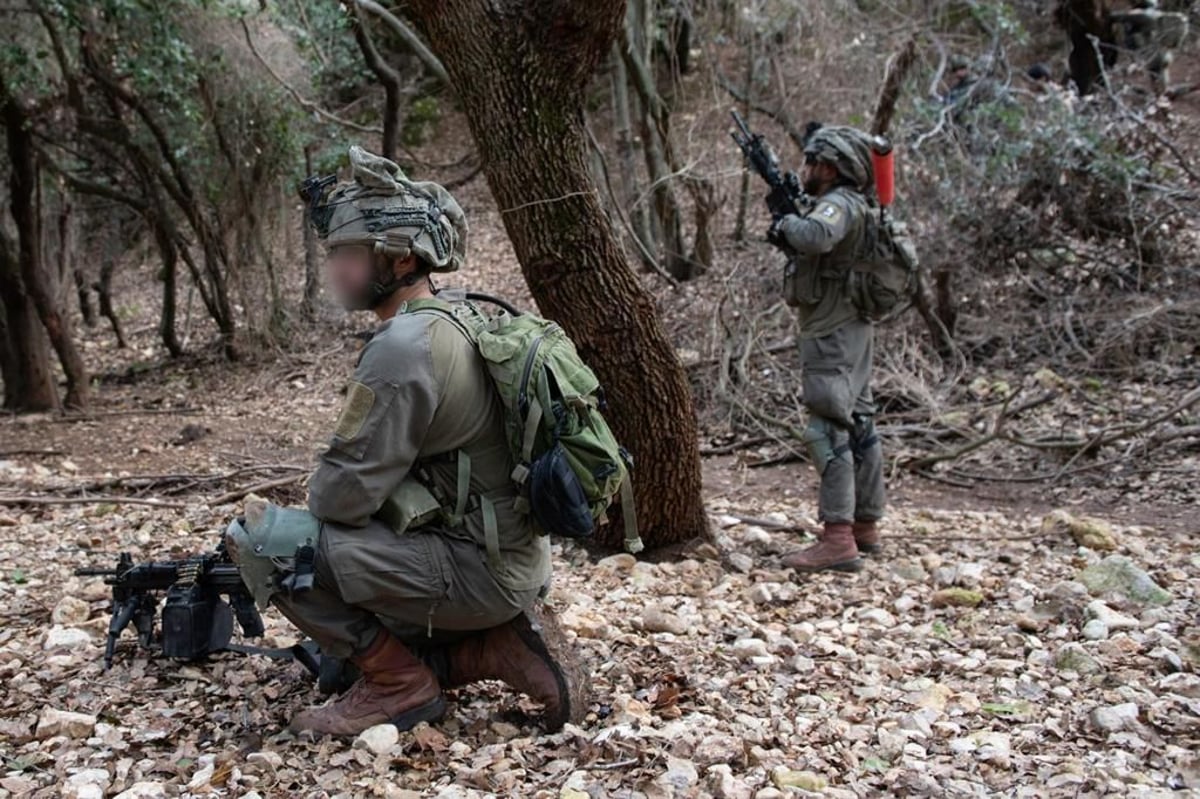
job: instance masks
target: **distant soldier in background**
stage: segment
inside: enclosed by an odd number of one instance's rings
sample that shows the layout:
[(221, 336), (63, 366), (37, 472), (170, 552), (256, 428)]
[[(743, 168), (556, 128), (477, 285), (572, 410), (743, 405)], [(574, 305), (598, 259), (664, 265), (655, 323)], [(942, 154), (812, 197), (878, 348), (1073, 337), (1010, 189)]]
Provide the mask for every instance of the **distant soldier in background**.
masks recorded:
[(1167, 12), (1159, 9), (1156, 0), (1134, 0), (1132, 10), (1111, 13), (1111, 20), (1117, 31), (1119, 44), (1132, 52), (1149, 74), (1151, 86), (1156, 96), (1166, 94), (1169, 88), (1169, 68), (1174, 59), (1174, 51), (1182, 45), (1189, 28), (1186, 14)]
[(972, 72), (970, 60), (963, 55), (955, 55), (950, 57), (947, 68), (947, 75), (945, 80), (946, 90), (941, 98), (943, 103), (947, 105), (956, 105), (969, 98), (973, 86), (977, 83), (978, 79)]

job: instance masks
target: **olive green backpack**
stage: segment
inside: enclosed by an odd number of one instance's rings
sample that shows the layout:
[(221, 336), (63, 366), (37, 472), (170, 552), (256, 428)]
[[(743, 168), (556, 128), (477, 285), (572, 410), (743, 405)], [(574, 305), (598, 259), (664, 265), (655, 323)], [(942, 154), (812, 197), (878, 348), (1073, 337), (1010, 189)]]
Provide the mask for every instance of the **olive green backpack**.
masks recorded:
[(872, 204), (868, 209), (864, 232), (863, 251), (853, 264), (847, 276), (849, 296), (856, 309), (866, 318), (878, 322), (899, 314), (911, 305), (918, 289), (917, 273), (920, 267), (915, 245), (904, 223), (894, 219), (885, 211)]
[[(422, 303), (413, 313), (433, 313), (453, 321), (474, 344), (482, 358), (503, 405), (509, 447), (516, 465), (512, 477), (520, 493), (516, 509), (529, 514), (538, 532), (573, 538), (589, 538), (606, 519), (609, 506), (619, 498), (622, 506), (626, 549), (635, 553), (644, 549), (637, 528), (630, 475), (632, 460), (627, 451), (619, 445), (602, 414), (604, 403), (598, 379), (578, 354), (574, 344), (558, 324), (518, 310), (502, 300), (481, 294), (441, 291), (436, 301)], [(484, 314), (473, 301), (489, 302), (502, 310), (492, 315)]]

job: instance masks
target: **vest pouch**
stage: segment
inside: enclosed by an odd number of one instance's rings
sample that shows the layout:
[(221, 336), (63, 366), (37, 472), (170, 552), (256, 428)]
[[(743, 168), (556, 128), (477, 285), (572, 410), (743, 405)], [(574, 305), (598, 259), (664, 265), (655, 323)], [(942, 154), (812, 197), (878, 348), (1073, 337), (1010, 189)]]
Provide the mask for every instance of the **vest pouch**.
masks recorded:
[(412, 476), (406, 476), (399, 486), (385, 501), (376, 516), (392, 528), (399, 535), (431, 523), (441, 518), (443, 511), (443, 507), (429, 489)]

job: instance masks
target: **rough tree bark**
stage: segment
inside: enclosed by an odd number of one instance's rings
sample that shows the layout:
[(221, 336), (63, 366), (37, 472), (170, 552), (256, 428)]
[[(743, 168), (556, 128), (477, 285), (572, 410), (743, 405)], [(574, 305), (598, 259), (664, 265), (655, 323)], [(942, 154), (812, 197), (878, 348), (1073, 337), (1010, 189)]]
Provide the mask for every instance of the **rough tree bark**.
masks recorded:
[[(642, 535), (651, 548), (705, 533), (696, 422), (685, 373), (658, 319), (651, 299), (627, 264), (589, 176), (583, 115), (584, 90), (599, 60), (608, 53), (623, 23), (624, 3), (579, 3), (568, 0), (466, 0), (451, 4), (428, 0), (409, 2), (408, 11), (446, 67), (483, 157), (484, 170), (532, 293), (542, 312), (563, 324), (606, 386), (614, 429), (637, 458), (634, 483)], [(620, 541), (619, 524), (603, 529), (601, 542), (612, 546)]]
[(86, 408), (88, 400), (88, 376), (66, 320), (62, 316), (46, 267), (42, 250), (41, 209), (36, 197), (38, 174), (34, 144), (27, 113), (18, 100), (0, 84), (0, 94), (3, 103), (0, 113), (5, 127), (10, 169), (10, 210), (18, 235), (17, 261), (21, 276), (48, 337), (61, 362), (67, 381), (67, 392), (62, 404), (70, 408)]
[(4, 409), (10, 411), (43, 411), (57, 407), (57, 394), (52, 375), (46, 341), (32, 300), (25, 290), (16, 256), (16, 247), (4, 231), (0, 229), (0, 375), (4, 383)]

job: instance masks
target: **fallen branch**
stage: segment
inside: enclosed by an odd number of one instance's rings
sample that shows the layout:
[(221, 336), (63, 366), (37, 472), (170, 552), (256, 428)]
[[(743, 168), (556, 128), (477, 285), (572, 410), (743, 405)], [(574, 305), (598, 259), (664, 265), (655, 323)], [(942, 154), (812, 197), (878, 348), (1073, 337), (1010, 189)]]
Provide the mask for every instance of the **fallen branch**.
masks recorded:
[(140, 409), (135, 409), (111, 411), (92, 411), (83, 413), (67, 414), (51, 419), (56, 423), (71, 423), (93, 421), (99, 419), (143, 415), (192, 415), (201, 413), (203, 409), (184, 407), (186, 408)]
[[(999, 439), (1014, 440), (1003, 431), (1007, 420), (1023, 412), (1047, 403), (1059, 396), (1059, 391), (1049, 391), (1010, 409), (1009, 405), (1018, 392), (1011, 393), (1005, 400), (993, 423), (991, 431), (982, 437), (973, 440), (950, 452), (930, 455), (907, 461), (902, 465), (907, 469), (917, 472), (932, 479), (940, 479), (927, 472), (929, 467), (937, 463), (958, 459), (985, 446), (990, 443)], [(952, 482), (953, 485), (970, 486), (965, 483)]]
[(746, 449), (778, 440), (770, 436), (759, 436), (732, 442), (727, 444), (700, 449), (700, 453), (701, 457), (706, 457), (726, 455)]
[(279, 471), (306, 472), (311, 467), (297, 464), (264, 464), (241, 467), (228, 472), (216, 474), (206, 473), (138, 474), (99, 479), (92, 482), (74, 486), (54, 486), (59, 490), (75, 490), (84, 492), (108, 489), (119, 486), (125, 486), (141, 490), (183, 484), (172, 489), (169, 493), (179, 493), (195, 486), (223, 482), (249, 473)]
[(253, 484), (244, 488), (222, 494), (210, 501), (209, 505), (219, 505), (229, 503), (243, 498), (252, 493), (279, 487), (285, 486), (307, 477), (307, 472)]
[(805, 532), (809, 529), (805, 526), (784, 522), (779, 522), (763, 518), (744, 515), (736, 513), (727, 513), (723, 514), (738, 520), (741, 523), (760, 527), (764, 529), (794, 532)]
[(66, 453), (57, 450), (25, 449), (10, 450), (0, 451), (0, 458), (16, 456), (64, 456)]
[(181, 509), (187, 508), (186, 504), (148, 498), (134, 498), (114, 496), (82, 497), (51, 497), (29, 496), (0, 496), (0, 505), (60, 505), (83, 504), (132, 504), (166, 508)]

